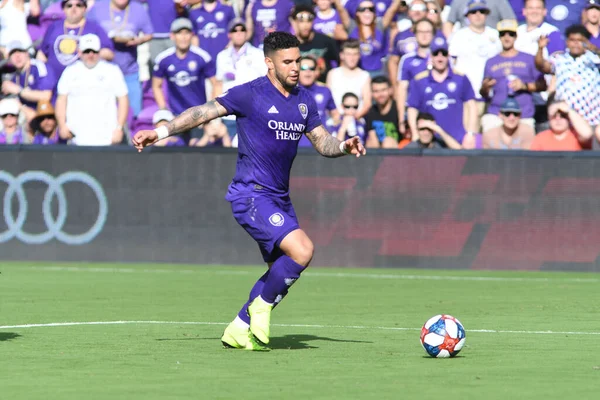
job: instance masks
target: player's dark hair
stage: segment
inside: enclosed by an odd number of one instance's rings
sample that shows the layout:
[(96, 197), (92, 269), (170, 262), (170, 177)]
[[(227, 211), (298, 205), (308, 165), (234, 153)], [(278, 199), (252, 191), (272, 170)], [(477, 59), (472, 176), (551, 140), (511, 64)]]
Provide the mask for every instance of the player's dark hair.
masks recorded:
[(342, 103), (348, 98), (353, 98), (357, 100), (357, 101), (359, 100), (357, 95), (351, 92), (346, 92), (342, 97)]
[(272, 56), (276, 51), (299, 47), (300, 43), (298, 39), (293, 35), (286, 32), (276, 31), (268, 34), (265, 38), (263, 44), (263, 48), (265, 56), (268, 57)]
[(567, 40), (570, 35), (580, 34), (586, 38), (586, 39), (590, 39), (591, 35), (590, 33), (584, 25), (579, 24), (575, 24), (570, 26), (565, 30), (565, 36)]
[(342, 52), (346, 49), (356, 49), (360, 50), (360, 43), (358, 40), (354, 39), (350, 39), (345, 41), (344, 41), (341, 46), (340, 49)]
[(416, 33), (417, 27), (418, 25), (422, 23), (426, 23), (430, 25), (432, 27), (434, 36), (437, 32), (437, 29), (435, 25), (430, 19), (426, 18), (422, 18), (414, 23), (412, 29), (413, 33)]
[(371, 81), (371, 84), (382, 84), (384, 83), (388, 85), (389, 86), (391, 86), (391, 82), (390, 81), (387, 77), (382, 75), (378, 75), (378, 76), (373, 77)]
[(429, 113), (425, 112), (420, 112), (417, 117), (417, 121), (422, 120), (432, 121), (435, 122), (435, 119), (433, 115)]
[(301, 13), (308, 13), (314, 16), (317, 16), (313, 7), (306, 4), (300, 4), (296, 6), (295, 6), (290, 16), (294, 19), (296, 19), (296, 16)]

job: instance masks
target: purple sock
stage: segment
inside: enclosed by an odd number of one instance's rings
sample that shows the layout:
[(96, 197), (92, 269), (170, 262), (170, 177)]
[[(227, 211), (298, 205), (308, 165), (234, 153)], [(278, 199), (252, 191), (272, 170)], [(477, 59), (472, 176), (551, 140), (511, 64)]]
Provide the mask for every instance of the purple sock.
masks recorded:
[(254, 299), (260, 295), (263, 289), (265, 283), (269, 275), (270, 271), (271, 270), (267, 270), (259, 279), (254, 285), (250, 293), (248, 301), (242, 307), (238, 314), (238, 317), (245, 322), (249, 324), (250, 322), (250, 318), (247, 310), (249, 305)]
[(277, 259), (270, 269), (270, 272), (266, 280), (262, 289), (261, 296), (267, 303), (278, 303), (287, 292), (289, 288), (300, 276), (305, 267), (299, 264), (298, 264), (285, 254)]

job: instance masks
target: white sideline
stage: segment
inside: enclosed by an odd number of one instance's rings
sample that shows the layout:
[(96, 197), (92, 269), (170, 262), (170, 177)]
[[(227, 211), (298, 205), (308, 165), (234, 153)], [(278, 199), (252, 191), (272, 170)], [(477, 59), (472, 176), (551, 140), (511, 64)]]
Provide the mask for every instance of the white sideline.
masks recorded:
[[(0, 326), (0, 330), (5, 329), (40, 328), (41, 327), (63, 327), (89, 325), (124, 325), (128, 324), (135, 325), (153, 324), (160, 325), (229, 325), (225, 322), (212, 322), (172, 321), (96, 321), (94, 322), (60, 322), (40, 324), (33, 324), (11, 325)], [(272, 324), (272, 326), (285, 327), (296, 327), (322, 329), (354, 329), (377, 330), (402, 331), (419, 331), (421, 328), (394, 327), (374, 326), (366, 326), (356, 325), (352, 326), (332, 325), (294, 324)], [(486, 333), (509, 334), (536, 334), (571, 335), (600, 335), (600, 332), (555, 331), (539, 331), (505, 330), (473, 329), (466, 329), (467, 333)]]
[[(563, 278), (559, 277), (555, 278), (537, 277), (496, 277), (474, 276), (417, 275), (401, 274), (382, 274), (331, 272), (320, 272), (312, 270), (305, 273), (302, 277), (356, 278), (394, 280), (423, 280), (446, 281), (470, 281), (493, 282), (559, 282), (582, 283), (600, 283), (600, 278)], [(79, 267), (55, 266), (24, 266), (19, 268), (24, 268), (43, 271), (74, 272), (115, 273), (145, 273), (160, 274), (175, 273), (188, 274), (210, 272), (220, 275), (250, 275), (255, 273), (253, 272), (241, 270), (230, 270), (218, 269), (215, 267), (208, 268), (200, 267), (197, 269), (146, 269), (124, 268)]]

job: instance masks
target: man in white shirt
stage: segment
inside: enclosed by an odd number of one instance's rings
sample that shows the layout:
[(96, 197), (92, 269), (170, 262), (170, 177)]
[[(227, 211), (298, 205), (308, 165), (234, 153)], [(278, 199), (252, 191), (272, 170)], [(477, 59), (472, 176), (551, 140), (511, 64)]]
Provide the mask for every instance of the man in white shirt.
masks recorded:
[(468, 26), (461, 29), (451, 36), (449, 47), (449, 54), (453, 58), (454, 62), (453, 70), (466, 75), (470, 82), (476, 95), (476, 100), (480, 102), (479, 113), (481, 116), (485, 104), (479, 92), (483, 81), (485, 65), (488, 59), (497, 55), (502, 51), (502, 47), (497, 30), (486, 25), (486, 19), (490, 10), (485, 0), (474, 0), (469, 2), (465, 12), (466, 17), (469, 22)]
[[(519, 51), (535, 56), (538, 49), (538, 41), (541, 36), (549, 37), (550, 43), (555, 42), (556, 45), (563, 44), (560, 31), (557, 27), (544, 21), (547, 14), (547, 11), (544, 0), (524, 0), (523, 16), (525, 17), (525, 23), (520, 25), (517, 29), (517, 39), (513, 47)], [(544, 55), (546, 59), (549, 55), (547, 50)], [(549, 50), (552, 51), (552, 46)]]
[(56, 103), (56, 116), (58, 121), (60, 137), (76, 145), (85, 146), (102, 146), (122, 143), (124, 135), (123, 131), (129, 109), (128, 92), (123, 74), (117, 65), (101, 60), (99, 54), (101, 47), (99, 36), (92, 34), (86, 34), (80, 38), (79, 43), (80, 59), (65, 69), (58, 83), (58, 97)]
[[(228, 35), (231, 45), (225, 49), (218, 53), (216, 61), (216, 87), (215, 92), (217, 96), (233, 87), (237, 86), (263, 76), (267, 74), (267, 68), (263, 51), (253, 46), (247, 39), (247, 28), (243, 19), (235, 18), (228, 24)], [(234, 137), (236, 133), (235, 115), (230, 115), (221, 119), (227, 127), (230, 137)]]

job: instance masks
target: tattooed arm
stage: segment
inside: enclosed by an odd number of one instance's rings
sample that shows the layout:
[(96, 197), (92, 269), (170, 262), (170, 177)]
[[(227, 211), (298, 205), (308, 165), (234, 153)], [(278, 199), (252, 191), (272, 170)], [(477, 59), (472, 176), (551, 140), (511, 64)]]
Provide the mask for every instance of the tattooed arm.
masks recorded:
[(331, 135), (323, 125), (320, 125), (306, 134), (316, 150), (322, 155), (329, 158), (335, 158), (343, 156), (347, 154), (353, 154), (359, 157), (366, 154), (366, 151), (364, 147), (357, 136), (354, 137), (345, 141), (341, 141)]
[(167, 125), (168, 135), (172, 136), (189, 130), (214, 119), (227, 114), (227, 112), (225, 108), (215, 100), (211, 100), (204, 104), (199, 106), (189, 108), (174, 119)]

